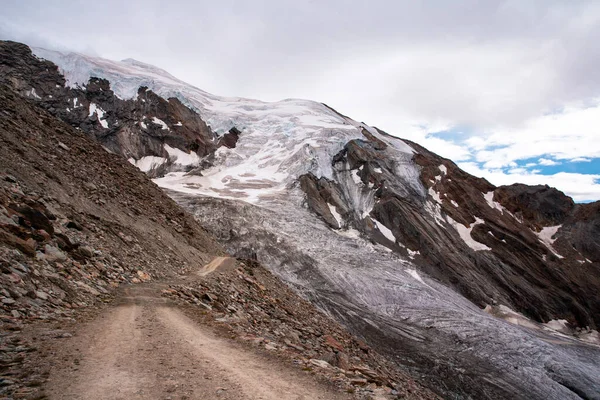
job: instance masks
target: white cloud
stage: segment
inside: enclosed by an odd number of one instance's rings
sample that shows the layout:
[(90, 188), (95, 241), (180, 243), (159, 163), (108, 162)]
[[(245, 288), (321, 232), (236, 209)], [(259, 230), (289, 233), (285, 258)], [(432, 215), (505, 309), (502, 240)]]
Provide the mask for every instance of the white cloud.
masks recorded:
[(538, 164), (544, 166), (554, 166), (559, 165), (562, 163), (553, 160), (544, 158), (541, 158), (538, 160)]
[(600, 198), (600, 184), (596, 181), (600, 180), (600, 175), (596, 174), (585, 174), (561, 172), (553, 175), (542, 175), (533, 171), (529, 172), (525, 171), (520, 171), (514, 174), (508, 174), (500, 170), (491, 170), (482, 168), (476, 163), (471, 162), (469, 163), (458, 163), (458, 166), (467, 172), (486, 179), (496, 186), (509, 185), (515, 183), (522, 183), (530, 185), (547, 185), (555, 187), (579, 202), (596, 200)]
[[(66, 48), (114, 59), (135, 58), (163, 68), (178, 77), (214, 94), (257, 98), (271, 101), (293, 97), (307, 98), (325, 102), (350, 117), (377, 126), (394, 135), (408, 138), (439, 154), (460, 162), (474, 162), (487, 172), (495, 171), (503, 182), (520, 178), (543, 183), (563, 182), (556, 177), (544, 182), (544, 175), (519, 170), (518, 161), (533, 159), (580, 162), (600, 157), (600, 45), (600, 3), (593, 1), (564, 2), (548, 0), (512, 1), (488, 1), (466, 0), (460, 3), (437, 0), (426, 2), (374, 0), (349, 4), (344, 0), (317, 2), (262, 0), (257, 2), (196, 0), (173, 0), (167, 8), (160, 0), (104, 0), (102, 8), (82, 7), (79, 1), (3, 0), (0, 18), (0, 36), (49, 47)], [(474, 133), (460, 137), (433, 135), (429, 132), (448, 131), (455, 126)], [(104, 35), (88, 27), (97, 25), (102, 20)], [(578, 178), (587, 187), (596, 187), (588, 180)]]
[(581, 157), (577, 157), (572, 159), (568, 160), (571, 162), (589, 162), (593, 161), (589, 158)]
[(499, 129), (492, 131), (485, 135), (470, 137), (465, 143), (473, 151), (477, 161), (483, 163), (487, 169), (505, 167), (516, 161), (533, 158), (540, 158), (539, 165), (555, 165), (556, 160), (591, 159), (600, 157), (600, 125), (600, 102), (596, 100), (592, 105), (584, 106), (571, 106), (558, 113), (531, 118), (524, 123), (522, 127)]

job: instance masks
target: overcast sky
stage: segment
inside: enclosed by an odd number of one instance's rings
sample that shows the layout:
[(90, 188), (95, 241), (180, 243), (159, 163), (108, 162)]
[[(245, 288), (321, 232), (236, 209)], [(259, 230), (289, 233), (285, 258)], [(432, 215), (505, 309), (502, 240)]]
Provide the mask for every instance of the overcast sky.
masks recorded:
[(445, 1), (260, 0), (246, 1), (220, 0), (141, 1), (3, 0), (0, 18), (0, 37), (54, 49), (72, 50), (116, 60), (132, 58), (161, 67), (181, 79), (215, 94), (256, 98), (270, 102), (286, 98), (306, 98), (325, 102), (344, 114), (418, 143), (457, 162), (461, 167), (498, 185), (518, 182), (554, 185), (580, 201), (600, 200), (600, 2), (571, 0), (467, 1)]

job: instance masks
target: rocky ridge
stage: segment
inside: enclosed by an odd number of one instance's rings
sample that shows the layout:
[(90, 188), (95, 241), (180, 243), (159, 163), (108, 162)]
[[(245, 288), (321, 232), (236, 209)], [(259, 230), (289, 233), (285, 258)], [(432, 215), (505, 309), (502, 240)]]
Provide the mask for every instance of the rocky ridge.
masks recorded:
[(411, 158), (418, 167), (420, 187), (408, 184), (404, 175), (398, 173), (398, 161), (390, 152), (389, 145), (363, 129), (364, 139), (351, 140), (331, 161), (336, 172), (333, 180), (309, 174), (300, 177), (300, 186), (306, 194), (307, 205), (333, 229), (353, 227), (375, 242), (387, 247), (411, 260), (430, 276), (455, 288), (459, 292), (483, 308), (489, 304), (505, 304), (540, 322), (565, 318), (574, 329), (596, 329), (600, 320), (600, 301), (596, 289), (600, 284), (600, 270), (597, 233), (600, 220), (597, 203), (576, 205), (571, 199), (555, 189), (517, 185), (497, 188), (485, 180), (468, 175), (449, 160), (441, 158), (416, 144), (406, 141), (416, 152)]
[[(176, 98), (163, 99), (146, 87), (139, 87), (135, 99), (121, 99), (112, 91), (108, 80), (92, 76), (83, 86), (69, 87), (55, 64), (35, 57), (26, 45), (12, 42), (0, 41), (0, 82), (8, 85), (22, 95), (34, 100), (48, 112), (99, 141), (105, 148), (124, 157), (152, 176), (162, 176), (166, 171), (186, 169), (190, 164), (211, 153), (217, 148), (216, 136), (197, 113), (183, 104)], [(236, 143), (230, 139), (226, 143)]]

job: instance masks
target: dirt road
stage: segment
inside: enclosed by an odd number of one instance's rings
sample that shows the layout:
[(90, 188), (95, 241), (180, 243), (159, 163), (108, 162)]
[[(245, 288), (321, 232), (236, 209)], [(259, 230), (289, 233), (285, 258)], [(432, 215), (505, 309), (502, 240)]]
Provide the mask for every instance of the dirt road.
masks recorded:
[(348, 399), (350, 395), (335, 392), (305, 372), (241, 345), (228, 338), (217, 337), (211, 328), (200, 325), (182, 313), (176, 306), (160, 296), (161, 284), (132, 286), (122, 294), (116, 305), (80, 329), (64, 346), (57, 366), (52, 370), (47, 386), (47, 393), (50, 399), (249, 399), (279, 400), (284, 399)]

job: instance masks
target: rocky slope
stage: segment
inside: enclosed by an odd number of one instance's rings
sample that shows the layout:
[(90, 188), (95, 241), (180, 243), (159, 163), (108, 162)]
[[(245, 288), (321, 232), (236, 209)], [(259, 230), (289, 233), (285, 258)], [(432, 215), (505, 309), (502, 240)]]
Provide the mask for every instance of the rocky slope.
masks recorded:
[[(206, 158), (194, 160), (192, 173), (171, 172), (155, 181), (162, 187), (178, 191), (170, 194), (191, 210), (226, 246), (229, 251), (243, 257), (258, 259), (277, 275), (381, 351), (385, 352), (446, 396), (473, 396), (477, 398), (597, 398), (600, 391), (595, 377), (600, 374), (597, 331), (599, 314), (598, 204), (577, 205), (555, 189), (517, 186), (496, 188), (487, 181), (470, 176), (453, 164), (421, 147), (355, 121), (322, 104), (301, 100), (265, 103), (254, 100), (216, 97), (182, 82), (154, 67), (127, 59), (119, 63), (79, 55), (35, 49), (36, 54), (55, 61), (66, 76), (67, 90), (77, 90), (78, 85), (97, 82), (93, 78), (107, 79), (118, 97), (136, 102), (142, 86), (165, 98), (175, 98), (201, 116), (219, 137), (220, 148), (206, 146)], [(32, 83), (10, 80), (23, 94), (44, 104), (50, 95), (40, 96)], [(12, 66), (3, 63), (7, 77)]]
[[(333, 383), (343, 392), (355, 394), (355, 398), (397, 398), (399, 394), (415, 399), (435, 399), (435, 395), (422, 387), (379, 354), (358, 342), (340, 326), (310, 306), (255, 263), (211, 278), (181, 281), (189, 273), (200, 269), (217, 255), (224, 255), (223, 250), (203, 228), (136, 168), (119, 155), (112, 154), (82, 132), (72, 128), (4, 85), (0, 86), (0, 269), (0, 397), (5, 398), (42, 398), (50, 371), (57, 368), (76, 369), (80, 355), (77, 349), (64, 350), (67, 342), (79, 331), (82, 320), (91, 320), (100, 310), (111, 306), (115, 296), (119, 299), (130, 285), (162, 285), (172, 281), (173, 288), (163, 294), (190, 301), (194, 307), (188, 307), (191, 314), (202, 314), (211, 321), (234, 314), (230, 310), (240, 310), (234, 317), (216, 323), (223, 330), (230, 330), (245, 341), (252, 335), (260, 334), (278, 349), (277, 354), (289, 364)], [(282, 320), (293, 321), (293, 328), (306, 333), (295, 348), (278, 341), (285, 324)], [(248, 314), (263, 310), (265, 318), (257, 331), (256, 321), (239, 322), (244, 308)], [(303, 345), (305, 363), (298, 363), (300, 355), (294, 352)], [(203, 307), (189, 293), (202, 293)], [(186, 382), (187, 387), (198, 388), (198, 382)], [(66, 352), (70, 355), (60, 360), (55, 356)]]

